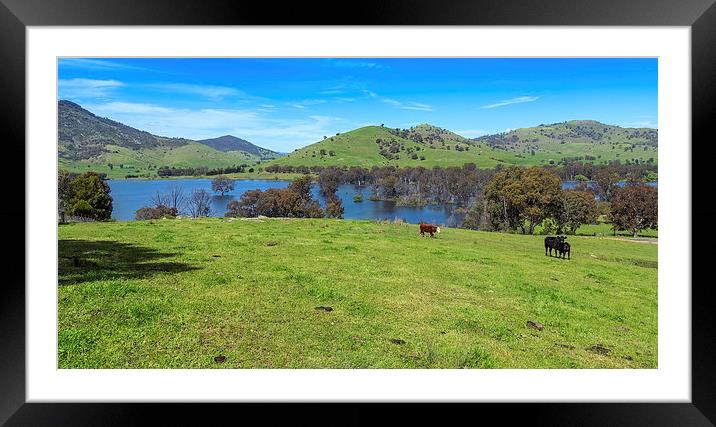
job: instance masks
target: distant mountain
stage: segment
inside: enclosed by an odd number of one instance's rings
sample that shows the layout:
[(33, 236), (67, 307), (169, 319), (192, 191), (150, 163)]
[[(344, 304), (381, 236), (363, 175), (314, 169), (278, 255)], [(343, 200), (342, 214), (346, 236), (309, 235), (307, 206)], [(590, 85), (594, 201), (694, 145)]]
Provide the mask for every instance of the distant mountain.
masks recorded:
[(466, 163), (472, 163), (481, 168), (499, 165), (552, 165), (574, 160), (602, 164), (615, 160), (625, 162), (657, 162), (658, 150), (658, 130), (648, 128), (625, 128), (604, 124), (591, 120), (577, 120), (514, 130), (507, 132), (470, 139), (443, 128), (429, 124), (421, 124), (408, 129), (397, 129), (380, 126), (368, 126), (333, 136), (297, 150), (279, 159), (272, 161), (268, 165), (315, 166), (361, 166), (366, 167), (386, 165), (407, 166), (460, 166)]
[(60, 166), (64, 169), (75, 172), (91, 170), (104, 173), (113, 178), (122, 178), (128, 176), (154, 177), (158, 168), (164, 166), (182, 168), (190, 167), (219, 168), (244, 165), (250, 166), (271, 155), (269, 149), (261, 155), (255, 154), (256, 150), (265, 150), (252, 145), (251, 152), (237, 150), (224, 152), (189, 139), (161, 137), (94, 114), (75, 103), (63, 100), (58, 102), (58, 154)]
[(255, 155), (263, 159), (273, 159), (281, 156), (282, 154), (256, 145), (243, 139), (230, 135), (226, 135), (215, 138), (196, 141), (222, 152), (241, 151)]
[(135, 150), (140, 149), (152, 149), (160, 147), (177, 147), (188, 144), (189, 140), (173, 138), (162, 138), (109, 119), (97, 116), (73, 102), (63, 100), (58, 102), (58, 144), (60, 148), (60, 157), (77, 160), (93, 158), (109, 151), (107, 146), (111, 145)]

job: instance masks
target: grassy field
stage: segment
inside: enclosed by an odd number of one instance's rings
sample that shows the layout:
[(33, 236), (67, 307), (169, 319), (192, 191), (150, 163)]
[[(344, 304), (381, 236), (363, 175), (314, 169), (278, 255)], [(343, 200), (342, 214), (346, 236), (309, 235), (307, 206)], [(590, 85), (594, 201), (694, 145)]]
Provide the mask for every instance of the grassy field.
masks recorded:
[[(572, 260), (545, 257), (542, 237), (446, 229), (435, 238), (419, 238), (417, 226), (368, 221), (263, 219), (235, 220), (215, 218), (59, 225), (59, 368), (657, 368), (657, 246), (595, 237), (571, 236)], [(541, 331), (527, 326), (528, 320), (545, 325)]]
[(105, 147), (111, 152), (105, 153), (98, 157), (86, 160), (71, 160), (59, 157), (59, 166), (63, 169), (73, 172), (81, 173), (91, 171), (106, 173), (109, 178), (122, 179), (129, 175), (137, 175), (149, 178), (157, 178), (157, 169), (162, 166), (187, 167), (200, 167), (217, 168), (244, 164), (253, 165), (257, 161), (258, 157), (240, 151), (221, 152), (202, 144), (193, 142), (183, 146), (174, 148), (164, 147), (153, 149), (132, 150), (124, 147), (110, 145)]

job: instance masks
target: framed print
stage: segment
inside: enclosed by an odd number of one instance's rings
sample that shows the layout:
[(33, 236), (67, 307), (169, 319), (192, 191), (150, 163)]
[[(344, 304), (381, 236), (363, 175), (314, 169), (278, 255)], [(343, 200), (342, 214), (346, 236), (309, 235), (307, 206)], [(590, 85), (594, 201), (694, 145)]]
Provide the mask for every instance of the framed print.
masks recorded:
[[(710, 1), (640, 5), (509, 2), (499, 6), (457, 2), (442, 10), (427, 2), (364, 5), (348, 18), (317, 4), (303, 6), (300, 12), (256, 6), (228, 11), (212, 3), (155, 2), (130, 8), (122, 2), (2, 2), (6, 148), (25, 185), (9, 182), (5, 224), (24, 222), (24, 236), (15, 236), (2, 313), (2, 420), (10, 425), (142, 423), (159, 414), (166, 423), (192, 424), (240, 410), (266, 414), (266, 403), (284, 404), (292, 415), (311, 419), (318, 412), (359, 424), (372, 420), (367, 403), (467, 403), (511, 422), (568, 425), (712, 425), (716, 418), (711, 303), (708, 282), (694, 274), (708, 265), (708, 249), (694, 247), (693, 228), (709, 224), (711, 209), (698, 197), (706, 191), (710, 145), (705, 141), (714, 97), (714, 8)], [(430, 411), (455, 414), (445, 407), (398, 405), (395, 419), (423, 418)]]

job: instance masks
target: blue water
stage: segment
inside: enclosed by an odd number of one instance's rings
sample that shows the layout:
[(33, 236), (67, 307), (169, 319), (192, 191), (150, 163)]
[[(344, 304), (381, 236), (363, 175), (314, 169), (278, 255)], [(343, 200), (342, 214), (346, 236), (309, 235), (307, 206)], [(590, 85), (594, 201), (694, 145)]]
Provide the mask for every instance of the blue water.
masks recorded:
[[(212, 216), (223, 217), (229, 202), (240, 197), (245, 191), (256, 189), (265, 190), (269, 188), (287, 188), (289, 181), (253, 180), (236, 180), (234, 191), (223, 196), (213, 195), (210, 179), (179, 179), (175, 180), (108, 180), (113, 200), (113, 218), (120, 221), (133, 220), (136, 210), (142, 207), (152, 205), (151, 199), (156, 193), (165, 194), (174, 186), (182, 187), (187, 198), (194, 189), (204, 189), (212, 195)], [(418, 223), (422, 221), (447, 226), (456, 226), (462, 219), (462, 215), (455, 212), (455, 207), (451, 205), (433, 205), (417, 207), (396, 206), (395, 202), (383, 201), (369, 201), (371, 192), (368, 188), (349, 185), (342, 185), (337, 193), (344, 207), (344, 219), (369, 219), (388, 220), (401, 219), (410, 223)], [(579, 183), (575, 181), (567, 181), (562, 184), (562, 188), (574, 188)], [(312, 191), (314, 197), (324, 205), (325, 201), (318, 195), (318, 188), (314, 185)], [(361, 194), (364, 201), (357, 203), (353, 201), (356, 194)], [(656, 182), (649, 185), (657, 186)]]

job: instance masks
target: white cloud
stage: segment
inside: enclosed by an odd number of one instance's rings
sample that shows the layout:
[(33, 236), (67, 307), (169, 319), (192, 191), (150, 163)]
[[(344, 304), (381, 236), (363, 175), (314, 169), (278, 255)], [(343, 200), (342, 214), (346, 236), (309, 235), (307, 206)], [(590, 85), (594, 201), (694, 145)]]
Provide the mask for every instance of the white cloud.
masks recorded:
[(484, 109), (488, 109), (500, 107), (515, 104), (531, 102), (535, 101), (540, 98), (537, 96), (523, 96), (500, 101), (495, 103), (481, 106), (480, 108)]
[(198, 140), (229, 134), (246, 139), (266, 148), (284, 152), (289, 152), (296, 148), (318, 141), (322, 135), (331, 135), (342, 129), (337, 127), (345, 122), (342, 118), (330, 116), (312, 115), (295, 119), (279, 119), (264, 115), (254, 110), (224, 109), (195, 109), (173, 108), (152, 104), (120, 102), (110, 102), (90, 105), (86, 105), (87, 109), (96, 114), (157, 135), (172, 137), (181, 137)]
[(456, 130), (455, 133), (464, 137), (469, 138), (475, 138), (481, 136), (486, 135), (488, 132), (484, 130), (476, 130), (468, 129), (466, 130)]
[(58, 94), (60, 99), (104, 98), (108, 96), (118, 88), (124, 85), (122, 82), (115, 80), (99, 80), (78, 78), (72, 79), (58, 79)]
[(381, 101), (383, 102), (401, 109), (411, 110), (426, 111), (434, 111), (433, 107), (426, 104), (414, 102), (403, 102), (396, 100), (388, 98), (382, 98)]
[(357, 68), (376, 69), (390, 68), (390, 67), (382, 64), (374, 63), (376, 62), (353, 60), (337, 60), (332, 62), (333, 65), (337, 67), (353, 68)]
[(326, 103), (328, 101), (321, 99), (306, 99), (306, 100), (294, 102), (287, 104), (295, 108), (301, 109), (305, 109), (308, 106), (318, 105)]
[(79, 58), (60, 58), (59, 63), (60, 67), (66, 67), (82, 69), (99, 70), (113, 70), (118, 69), (151, 71), (149, 69), (111, 61), (103, 59)]
[(639, 121), (635, 122), (625, 123), (624, 126), (629, 127), (650, 128), (658, 128), (657, 124), (652, 122), (652, 121), (647, 120), (645, 121)]
[(399, 108), (410, 110), (429, 111), (434, 111), (434, 110), (430, 105), (414, 102), (409, 102), (404, 104)]
[(148, 88), (173, 93), (195, 95), (202, 96), (212, 100), (221, 100), (227, 97), (237, 96), (245, 97), (247, 95), (242, 91), (232, 87), (205, 85), (178, 83), (156, 83), (152, 84), (142, 85)]

